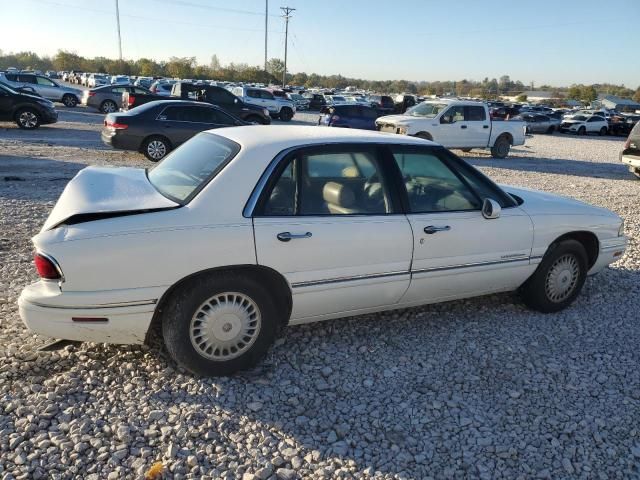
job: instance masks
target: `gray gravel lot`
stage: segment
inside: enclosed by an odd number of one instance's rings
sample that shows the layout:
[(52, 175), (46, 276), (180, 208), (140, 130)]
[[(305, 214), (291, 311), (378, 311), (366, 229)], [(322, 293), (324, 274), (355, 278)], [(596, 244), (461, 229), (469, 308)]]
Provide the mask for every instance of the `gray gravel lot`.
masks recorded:
[[(640, 215), (638, 211), (639, 184), (617, 160), (623, 140), (607, 137), (535, 136), (504, 160), (495, 160), (482, 151), (461, 155), (498, 181), (569, 195), (613, 210), (624, 217), (631, 242), (625, 257), (588, 282), (574, 306), (558, 314), (544, 315), (525, 309), (514, 295), (499, 295), (290, 328), (257, 369), (231, 378), (200, 379), (176, 370), (159, 345), (132, 347), (85, 344), (50, 353), (34, 353), (45, 340), (26, 331), (18, 317), (16, 301), (21, 289), (34, 278), (29, 238), (37, 232), (67, 181), (84, 165), (150, 165), (142, 156), (103, 148), (98, 137), (103, 116), (83, 109), (60, 108), (60, 123), (31, 132), (20, 131), (11, 124), (0, 124), (0, 478), (139, 478), (156, 461), (164, 462), (166, 478), (514, 478), (636, 478), (640, 477)], [(315, 122), (317, 116), (303, 113), (299, 119)]]

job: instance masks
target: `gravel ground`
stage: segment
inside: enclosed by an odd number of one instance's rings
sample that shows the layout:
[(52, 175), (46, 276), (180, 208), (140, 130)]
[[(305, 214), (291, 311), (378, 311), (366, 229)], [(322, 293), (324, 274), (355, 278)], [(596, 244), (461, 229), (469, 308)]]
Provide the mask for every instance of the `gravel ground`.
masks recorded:
[[(18, 317), (16, 301), (22, 287), (34, 279), (30, 242), (67, 181), (84, 165), (149, 165), (140, 155), (104, 149), (98, 140), (102, 116), (80, 109), (61, 109), (60, 123), (25, 133), (7, 123), (0, 127), (0, 478), (60, 478), (109, 479), (142, 477), (152, 464), (162, 461), (166, 478), (511, 478), (627, 478), (640, 476), (640, 325), (640, 217), (637, 204), (639, 184), (616, 159), (623, 140), (604, 137), (535, 136), (505, 160), (495, 160), (483, 152), (463, 155), (497, 181), (569, 195), (614, 210), (625, 218), (631, 244), (624, 258), (588, 282), (574, 306), (558, 314), (544, 315), (526, 310), (513, 295), (501, 295), (289, 328), (258, 369), (227, 379), (199, 379), (178, 371), (159, 345), (132, 347), (85, 344), (50, 353), (34, 353), (46, 340), (26, 332)], [(300, 119), (314, 121), (315, 115), (305, 114)]]

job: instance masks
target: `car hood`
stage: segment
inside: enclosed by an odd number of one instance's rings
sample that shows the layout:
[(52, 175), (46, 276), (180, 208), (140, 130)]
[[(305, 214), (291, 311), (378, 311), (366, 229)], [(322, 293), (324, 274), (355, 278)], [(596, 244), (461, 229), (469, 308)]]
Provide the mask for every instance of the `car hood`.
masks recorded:
[(564, 123), (574, 124), (578, 124), (585, 123), (584, 121), (580, 120), (568, 119), (563, 120)]
[(606, 209), (588, 204), (572, 198), (535, 190), (525, 188), (506, 185), (501, 185), (501, 188), (507, 192), (523, 199), (524, 201), (520, 208), (530, 215), (586, 215), (603, 216), (613, 218), (619, 218), (617, 214)]
[(387, 123), (395, 125), (406, 125), (417, 120), (423, 119), (428, 120), (433, 120), (426, 117), (419, 117), (407, 115), (386, 115), (388, 116), (383, 116), (376, 119), (376, 123)]
[(110, 167), (87, 167), (79, 172), (66, 186), (44, 225), (42, 231), (49, 230), (64, 223), (77, 223), (111, 217), (179, 207), (179, 205), (160, 194), (150, 183), (144, 169), (126, 167), (122, 168)]

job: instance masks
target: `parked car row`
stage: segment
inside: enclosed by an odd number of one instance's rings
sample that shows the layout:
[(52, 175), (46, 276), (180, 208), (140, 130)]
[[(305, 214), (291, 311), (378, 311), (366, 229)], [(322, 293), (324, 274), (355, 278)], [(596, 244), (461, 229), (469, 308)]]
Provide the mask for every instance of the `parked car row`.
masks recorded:
[(0, 121), (14, 121), (20, 129), (31, 130), (37, 128), (41, 125), (53, 123), (57, 121), (58, 115), (53, 103), (49, 100), (40, 96), (32, 94), (22, 89), (17, 90), (3, 82), (0, 82)]
[(65, 86), (43, 75), (39, 75), (30, 73), (14, 73), (6, 72), (0, 74), (0, 81), (6, 84), (13, 89), (25, 87), (30, 87), (41, 96), (49, 100), (62, 103), (68, 107), (74, 107), (79, 103), (82, 94), (81, 90)]

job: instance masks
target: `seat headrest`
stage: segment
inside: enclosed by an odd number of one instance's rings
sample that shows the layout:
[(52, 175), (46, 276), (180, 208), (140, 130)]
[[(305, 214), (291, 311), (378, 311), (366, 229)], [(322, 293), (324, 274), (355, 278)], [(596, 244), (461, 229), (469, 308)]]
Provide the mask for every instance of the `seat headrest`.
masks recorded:
[(352, 190), (346, 186), (335, 182), (327, 182), (323, 188), (323, 198), (327, 203), (346, 208), (350, 208), (355, 202), (355, 196)]

